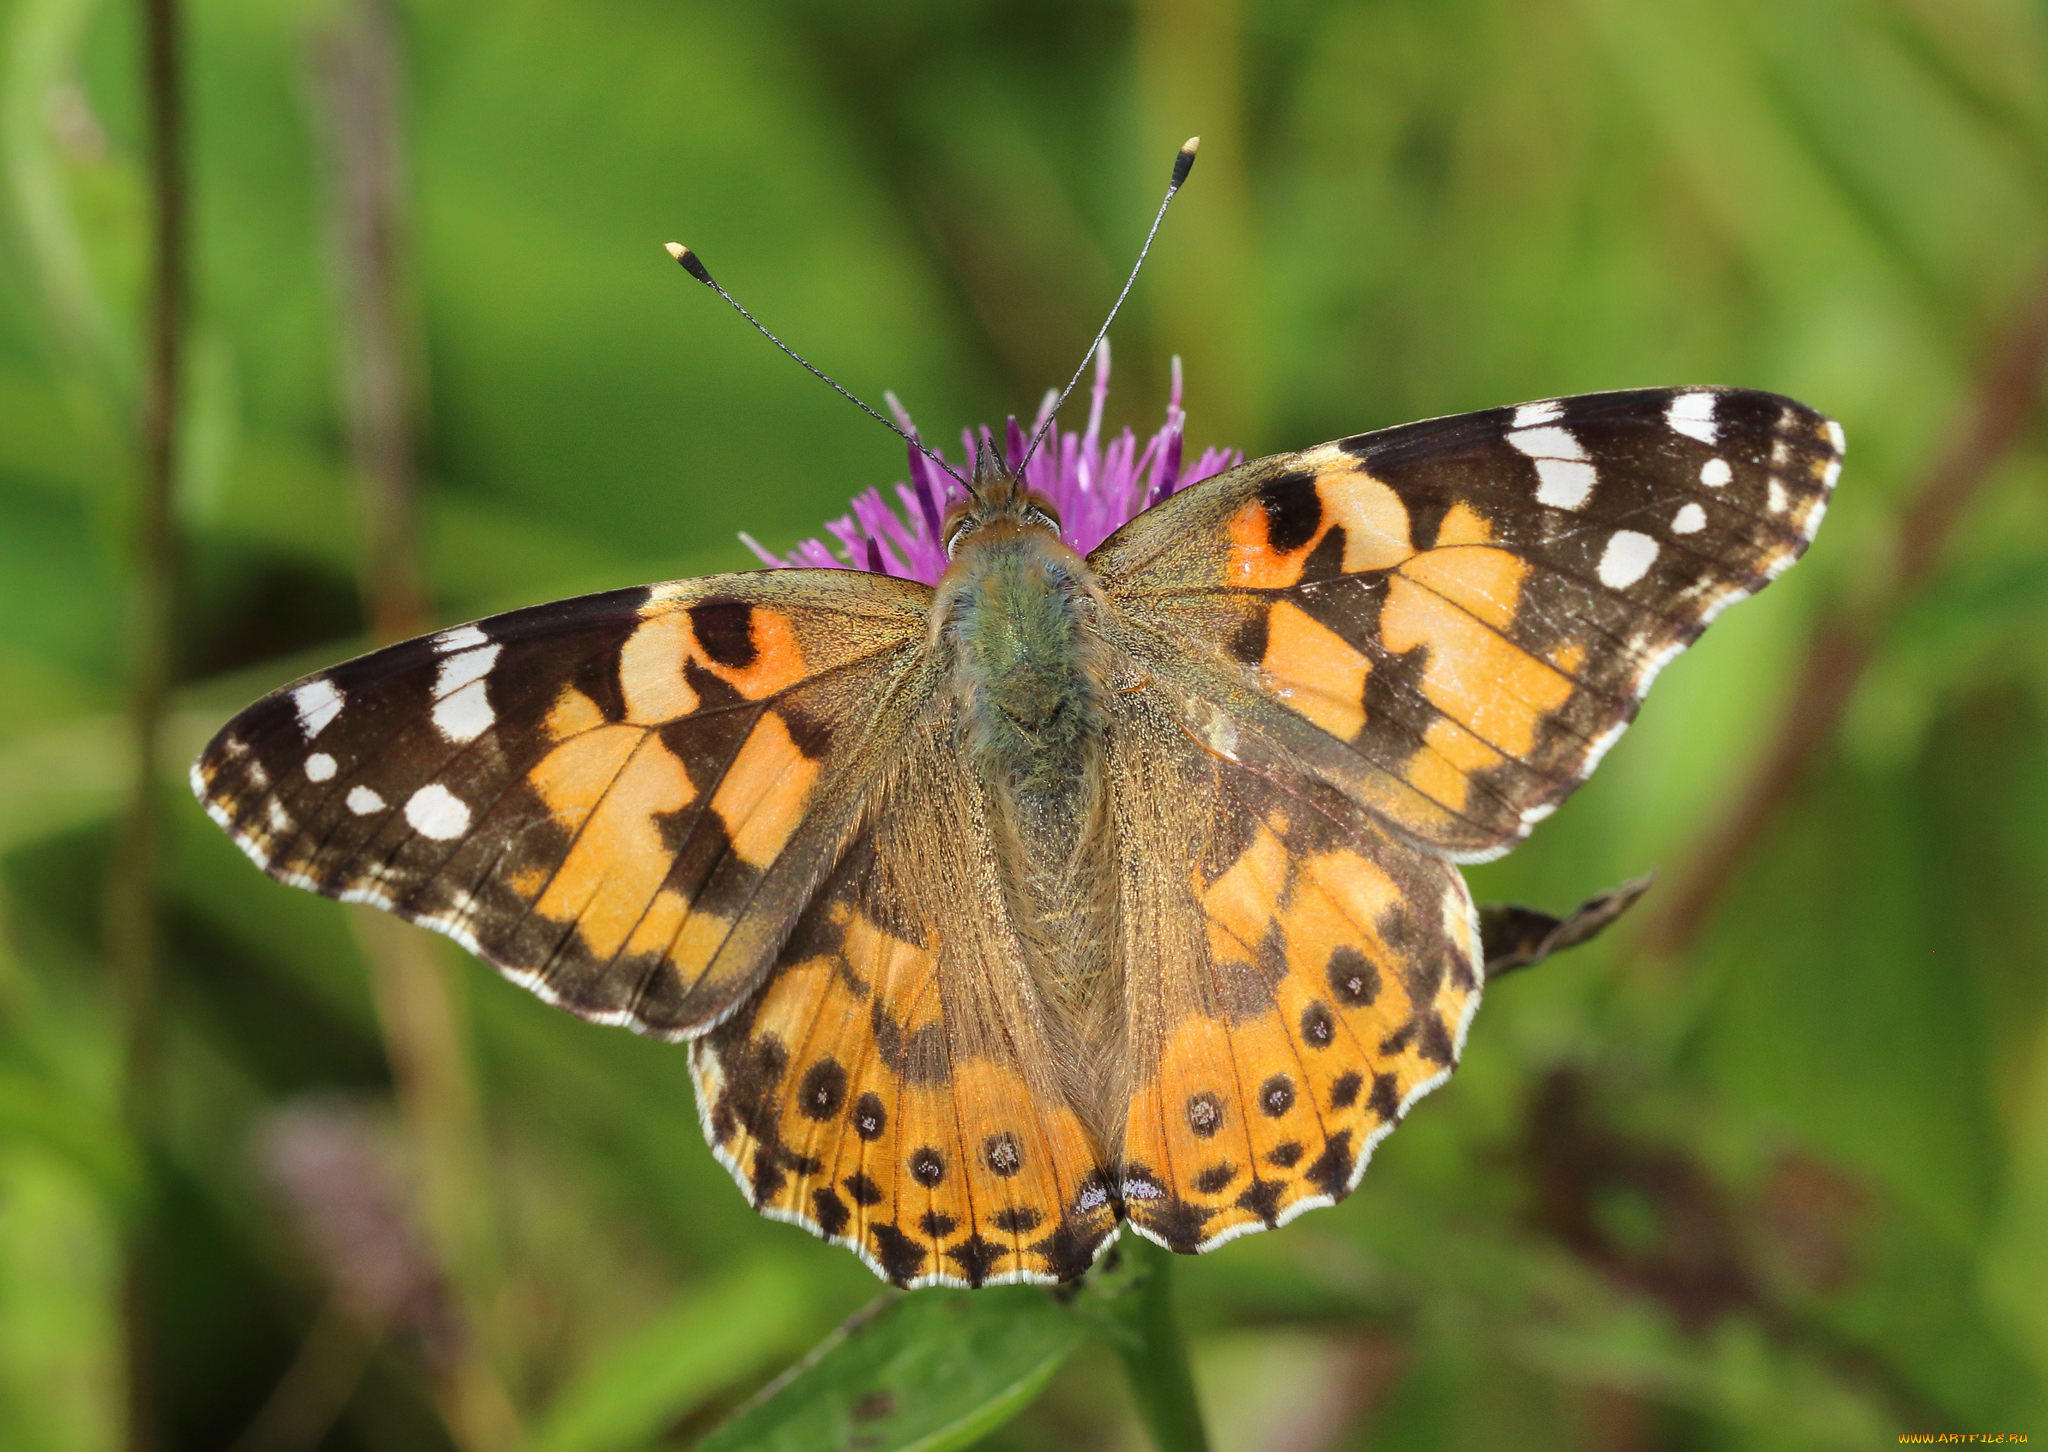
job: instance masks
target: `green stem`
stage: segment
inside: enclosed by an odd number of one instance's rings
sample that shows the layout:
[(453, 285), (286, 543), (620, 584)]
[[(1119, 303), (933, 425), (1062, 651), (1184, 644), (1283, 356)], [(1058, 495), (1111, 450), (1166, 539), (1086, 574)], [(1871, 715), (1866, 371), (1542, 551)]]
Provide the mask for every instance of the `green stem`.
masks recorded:
[(1172, 1294), (1173, 1254), (1133, 1234), (1124, 1238), (1124, 1253), (1138, 1273), (1138, 1284), (1119, 1309), (1126, 1334), (1116, 1339), (1133, 1399), (1156, 1448), (1161, 1452), (1207, 1452), (1209, 1445), (1196, 1395), (1187, 1349), (1174, 1313)]
[[(133, 774), (132, 795), (114, 848), (107, 903), (107, 946), (123, 1022), (123, 1117), (147, 1160), (162, 1126), (159, 894), (163, 796), (161, 740), (177, 640), (175, 627), (180, 561), (173, 514), (187, 301), (187, 205), (182, 17), (178, 0), (141, 0), (143, 79), (151, 202), (151, 242), (136, 496), (130, 522), (129, 709)], [(162, 1442), (157, 1335), (158, 1228), (153, 1208), (138, 1211), (126, 1228), (120, 1297), (126, 1404), (124, 1445), (132, 1452), (149, 1452)]]

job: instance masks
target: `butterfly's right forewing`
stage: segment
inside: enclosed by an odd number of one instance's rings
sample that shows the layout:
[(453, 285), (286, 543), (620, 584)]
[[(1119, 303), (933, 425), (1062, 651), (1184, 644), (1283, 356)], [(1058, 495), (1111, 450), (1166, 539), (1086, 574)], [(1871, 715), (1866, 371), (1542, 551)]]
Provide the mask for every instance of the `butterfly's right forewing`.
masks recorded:
[(1841, 464), (1842, 432), (1831, 420), (1778, 395), (1731, 389), (1662, 389), (1581, 396), (1413, 424), (1256, 462), (1192, 487), (1132, 521), (1091, 556), (1145, 666), (1216, 704), (1230, 719), (1272, 735), (1400, 832), (1462, 860), (1504, 852), (1581, 783), (1632, 718), (1657, 671), (1728, 605), (1755, 592), (1801, 555), (1818, 527)]

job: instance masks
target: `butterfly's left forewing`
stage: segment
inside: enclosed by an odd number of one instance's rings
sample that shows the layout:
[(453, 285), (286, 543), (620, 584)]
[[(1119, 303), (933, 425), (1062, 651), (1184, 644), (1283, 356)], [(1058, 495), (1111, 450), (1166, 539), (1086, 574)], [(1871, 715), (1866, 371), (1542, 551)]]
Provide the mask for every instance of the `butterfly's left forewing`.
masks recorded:
[(927, 589), (913, 583), (845, 570), (734, 575), (632, 589), (513, 612), (378, 651), (285, 687), (229, 721), (193, 766), (193, 788), (209, 812), (272, 877), (344, 900), (367, 902), (452, 936), (540, 995), (583, 1016), (669, 1037), (694, 1034), (734, 1009), (761, 974), (853, 827), (904, 720), (917, 713)]

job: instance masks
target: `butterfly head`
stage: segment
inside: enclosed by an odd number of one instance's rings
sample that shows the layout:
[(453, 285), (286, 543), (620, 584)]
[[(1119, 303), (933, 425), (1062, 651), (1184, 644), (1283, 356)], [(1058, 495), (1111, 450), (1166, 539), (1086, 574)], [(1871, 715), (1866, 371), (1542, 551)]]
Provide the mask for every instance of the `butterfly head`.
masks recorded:
[(1052, 503), (1013, 474), (993, 449), (985, 446), (979, 451), (967, 499), (955, 505), (945, 518), (943, 536), (947, 558), (954, 559), (966, 542), (978, 535), (985, 539), (1015, 538), (1020, 531), (1037, 531), (1059, 538), (1060, 519)]

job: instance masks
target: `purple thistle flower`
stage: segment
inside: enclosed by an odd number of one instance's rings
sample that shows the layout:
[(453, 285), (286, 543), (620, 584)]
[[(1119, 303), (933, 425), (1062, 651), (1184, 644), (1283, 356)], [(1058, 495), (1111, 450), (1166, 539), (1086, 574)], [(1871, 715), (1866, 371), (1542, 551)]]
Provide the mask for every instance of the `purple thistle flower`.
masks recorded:
[[(1141, 446), (1129, 427), (1105, 445), (1100, 433), (1110, 374), (1110, 346), (1105, 338), (1098, 352), (1087, 426), (1083, 433), (1062, 432), (1055, 424), (1025, 470), (1025, 483), (1051, 502), (1061, 521), (1061, 539), (1084, 556), (1131, 518), (1181, 489), (1242, 462), (1240, 450), (1206, 448), (1190, 468), (1182, 469), (1186, 415), (1181, 407), (1183, 376), (1178, 356), (1172, 360), (1170, 393), (1164, 426)], [(941, 529), (947, 510), (967, 496), (964, 488), (913, 447), (908, 450), (909, 481), (895, 484), (895, 506), (875, 487), (853, 497), (850, 514), (828, 522), (825, 529), (839, 542), (837, 551), (813, 536), (778, 558), (744, 532), (739, 538), (770, 568), (855, 568), (936, 584), (947, 565)], [(1013, 415), (1006, 423), (1002, 458), (1014, 471), (1031, 437)], [(963, 430), (964, 474), (971, 474), (977, 445), (995, 446), (991, 431), (984, 425), (978, 433)], [(892, 393), (886, 399), (904, 432), (917, 436), (915, 425)], [(1042, 425), (1057, 396), (1049, 391), (1030, 432)]]

